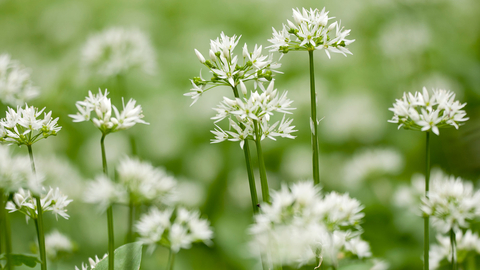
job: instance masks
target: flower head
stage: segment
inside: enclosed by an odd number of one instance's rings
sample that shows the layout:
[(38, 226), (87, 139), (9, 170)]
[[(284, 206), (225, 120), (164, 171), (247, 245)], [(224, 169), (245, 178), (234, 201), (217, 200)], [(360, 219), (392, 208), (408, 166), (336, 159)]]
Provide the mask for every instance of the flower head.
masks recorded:
[(39, 181), (36, 180), (40, 179), (32, 172), (29, 158), (26, 156), (12, 156), (8, 148), (0, 145), (0, 188), (7, 192), (16, 192), (20, 188), (27, 188), (35, 191), (39, 191)]
[[(59, 118), (58, 117), (54, 119), (51, 116), (52, 112), (44, 113), (45, 108), (39, 111), (38, 108), (25, 104), (25, 108), (18, 106), (16, 111), (8, 106), (5, 118), (0, 119), (0, 125), (2, 128), (3, 137), (0, 137), (0, 142), (5, 142), (14, 143), (20, 146), (23, 145), (31, 145), (40, 140), (51, 136), (55, 136), (62, 129), (57, 124)], [(39, 118), (43, 114), (43, 119)]]
[[(458, 256), (458, 263), (460, 264), (464, 261), (470, 256), (475, 256), (476, 254), (480, 254), (480, 239), (477, 233), (473, 233), (471, 230), (467, 230), (464, 234), (461, 230), (455, 231), (456, 249), (457, 254), (463, 254), (463, 256)], [(433, 245), (432, 246), (429, 253), (430, 261), (430, 269), (438, 269), (442, 264), (442, 262), (446, 262), (451, 263), (452, 255), (452, 249), (450, 237), (439, 234), (437, 238), (438, 243)]]
[(33, 85), (30, 76), (30, 71), (24, 67), (17, 61), (11, 59), (10, 55), (6, 54), (2, 54), (0, 57), (0, 101), (5, 104), (12, 106), (16, 106), (21, 105), (35, 97), (38, 96), (38, 88)]
[(88, 185), (85, 192), (85, 202), (95, 204), (97, 204), (100, 212), (104, 212), (108, 207), (115, 203), (126, 203), (128, 195), (124, 187), (120, 184), (114, 182), (109, 178), (103, 174), (98, 176), (92, 181)]
[(467, 103), (462, 104), (455, 100), (455, 95), (453, 92), (441, 89), (433, 90), (433, 94), (430, 94), (424, 86), (422, 92), (404, 94), (402, 99), (397, 99), (392, 108), (388, 109), (394, 113), (393, 118), (387, 122), (398, 124), (400, 128), (432, 132), (439, 136), (439, 128), (452, 126), (457, 129), (467, 121), (466, 112), (462, 109)]
[[(137, 123), (146, 124), (150, 124), (143, 120), (142, 108), (140, 105), (136, 105), (136, 100), (130, 99), (127, 105), (123, 104), (123, 110), (119, 111), (111, 102), (110, 97), (109, 99), (107, 89), (103, 94), (99, 88), (99, 94), (94, 94), (90, 91), (84, 101), (79, 101), (75, 103), (78, 110), (77, 114), (70, 114), (69, 117), (73, 118), (73, 122), (92, 121), (97, 128), (102, 131), (103, 134), (107, 134), (121, 130), (127, 129), (133, 126)], [(94, 112), (95, 116), (91, 117), (92, 112)], [(113, 116), (112, 111), (116, 114)]]
[(65, 235), (56, 230), (51, 232), (45, 236), (45, 243), (46, 253), (49, 259), (52, 261), (59, 259), (63, 255), (72, 253), (74, 249), (74, 246), (71, 240)]
[(135, 29), (111, 28), (94, 35), (89, 38), (82, 51), (82, 63), (84, 68), (90, 73), (104, 77), (114, 77), (125, 73), (135, 68), (139, 68), (146, 73), (151, 74), (156, 70), (155, 52), (147, 36), (139, 30)]
[(356, 40), (345, 39), (350, 34), (350, 30), (342, 27), (340, 22), (335, 21), (329, 24), (329, 20), (333, 19), (333, 17), (328, 17), (328, 13), (324, 7), (321, 11), (317, 9), (312, 9), (308, 10), (303, 7), (301, 12), (298, 8), (293, 10), (294, 22), (287, 20), (287, 24), (283, 24), (282, 30), (278, 31), (273, 28), (273, 37), (267, 41), (273, 43), (269, 48), (273, 51), (278, 51), (282, 53), (286, 53), (290, 51), (303, 51), (324, 50), (329, 58), (331, 57), (330, 53), (340, 53), (344, 55), (353, 54), (345, 47)]
[[(101, 259), (97, 256), (95, 256), (95, 258), (88, 258), (89, 264), (82, 263), (81, 270), (91, 270), (95, 269), (98, 263), (106, 258), (107, 258), (108, 254), (104, 254), (104, 255)], [(75, 270), (80, 270), (79, 268), (75, 266)]]

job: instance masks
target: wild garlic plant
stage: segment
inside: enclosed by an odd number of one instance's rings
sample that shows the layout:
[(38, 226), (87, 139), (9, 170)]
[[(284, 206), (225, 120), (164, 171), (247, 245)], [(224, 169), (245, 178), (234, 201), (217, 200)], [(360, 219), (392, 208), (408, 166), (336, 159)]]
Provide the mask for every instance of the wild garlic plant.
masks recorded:
[(283, 185), (280, 191), (272, 192), (272, 204), (262, 204), (261, 211), (255, 218), (255, 222), (249, 229), (252, 239), (249, 244), (249, 249), (254, 257), (261, 253), (264, 263), (264, 269), (280, 269), (284, 266), (289, 266), (297, 269), (303, 265), (315, 263), (319, 266), (327, 265), (337, 269), (340, 260), (349, 258), (358, 259), (371, 258), (370, 245), (361, 238), (361, 221), (364, 216), (363, 207), (358, 200), (352, 198), (347, 194), (341, 194), (334, 192), (322, 194), (320, 188), (311, 181), (294, 183), (289, 187)]
[[(263, 87), (263, 83), (272, 81), (274, 73), (279, 73), (278, 69), (281, 65), (273, 61), (272, 54), (266, 56), (262, 54), (262, 46), (255, 45), (253, 52), (250, 52), (246, 43), (243, 48), (243, 62), (241, 66), (239, 60), (239, 56), (234, 54), (234, 50), (238, 43), (240, 38), (235, 35), (231, 38), (222, 32), (219, 38), (210, 41), (209, 60), (206, 60), (199, 51), (195, 49), (195, 52), (200, 62), (208, 68), (213, 76), (210, 80), (203, 79), (202, 75), (191, 80), (193, 88), (189, 92), (183, 95), (190, 96), (193, 100), (192, 105), (200, 98), (203, 93), (218, 86), (227, 86), (232, 89), (235, 100), (239, 100), (243, 103), (241, 93), (245, 99), (248, 92), (244, 82), (253, 81), (255, 90), (258, 86)], [(235, 129), (238, 135), (238, 139), (241, 143), (244, 153), (252, 203), (253, 212), (258, 214), (258, 199), (251, 159), (250, 149), (248, 140), (240, 139), (245, 134), (240, 134), (242, 130), (246, 130), (242, 123)], [(228, 139), (221, 131), (216, 130), (214, 134), (218, 137), (214, 141), (219, 141), (221, 137)], [(268, 188), (264, 189), (262, 187), (262, 192), (268, 194)], [(270, 196), (264, 196), (263, 199), (268, 201)], [(240, 86), (242, 93), (238, 92)], [(233, 136), (235, 133), (229, 134)]]
[[(425, 197), (428, 199), (430, 195), (429, 189), (430, 181), (430, 131), (439, 136), (439, 128), (454, 127), (457, 129), (467, 121), (466, 112), (461, 108), (465, 107), (466, 103), (462, 104), (457, 100), (455, 100), (455, 94), (448, 90), (434, 89), (432, 94), (424, 86), (422, 92), (408, 93), (404, 93), (403, 98), (397, 100), (389, 110), (393, 112), (395, 116), (388, 122), (398, 124), (399, 129), (403, 127), (405, 129), (417, 130), (426, 132), (426, 160)], [(429, 269), (429, 234), (430, 228), (428, 214), (424, 221), (424, 269)]]
[(34, 86), (31, 80), (31, 74), (30, 70), (23, 66), (20, 62), (13, 60), (9, 54), (0, 54), (0, 102), (7, 105), (14, 106), (24, 105), (23, 104), (38, 96), (39, 92), (38, 87)]
[(213, 237), (213, 233), (208, 220), (200, 218), (200, 212), (195, 210), (190, 211), (182, 207), (170, 207), (164, 210), (160, 210), (156, 207), (152, 207), (149, 212), (141, 216), (140, 220), (136, 223), (135, 227), (140, 237), (138, 242), (148, 246), (148, 251), (152, 253), (158, 244), (169, 249), (169, 256), (167, 270), (172, 270), (174, 265), (175, 255), (182, 249), (189, 249), (193, 243), (202, 242), (208, 245)]
[[(213, 109), (218, 113), (212, 119), (217, 123), (225, 119), (229, 120), (229, 130), (225, 131), (215, 123), (216, 129), (211, 131), (215, 136), (211, 143), (218, 143), (227, 140), (240, 142), (240, 147), (243, 148), (247, 140), (253, 140), (256, 146), (261, 180), (262, 197), (264, 202), (269, 202), (270, 198), (267, 178), (262, 149), (261, 145), (261, 141), (267, 138), (274, 140), (278, 137), (294, 139), (292, 133), (296, 131), (291, 124), (294, 119), (286, 119), (285, 116), (293, 110), (290, 106), (293, 101), (287, 98), (287, 92), (280, 94), (274, 87), (274, 79), (262, 93), (248, 91), (244, 83), (240, 83), (240, 87), (244, 98), (237, 98), (233, 100), (225, 97), (218, 107)], [(272, 119), (275, 113), (282, 113), (283, 117), (281, 121), (274, 122)]]
[[(94, 94), (90, 91), (84, 101), (80, 101), (76, 102), (76, 106), (79, 112), (69, 115), (73, 120), (73, 122), (77, 122), (92, 121), (95, 126), (102, 132), (101, 143), (103, 174), (104, 174), (98, 182), (104, 184), (104, 187), (111, 187), (108, 182), (108, 171), (104, 141), (106, 136), (111, 133), (131, 128), (138, 123), (149, 124), (143, 120), (142, 107), (136, 104), (135, 99), (130, 99), (126, 105), (123, 102), (123, 110), (119, 111), (116, 106), (112, 105), (106, 89), (103, 94), (99, 88), (99, 94)], [(109, 270), (114, 270), (114, 236), (113, 211), (111, 205), (101, 205), (107, 207), (108, 235), (108, 266)], [(110, 189), (107, 189), (106, 203), (110, 201), (112, 195), (118, 195)], [(94, 110), (95, 116), (90, 116)], [(111, 113), (114, 112), (115, 116)]]
[(287, 24), (283, 24), (282, 30), (278, 31), (273, 28), (273, 37), (267, 40), (273, 45), (267, 47), (273, 52), (280, 52), (282, 56), (290, 51), (308, 51), (309, 55), (310, 75), (310, 89), (311, 111), (310, 124), (312, 139), (312, 160), (313, 178), (316, 185), (320, 183), (319, 161), (318, 130), (319, 121), (317, 118), (317, 107), (316, 109), (317, 99), (315, 85), (314, 61), (313, 54), (315, 50), (324, 50), (328, 57), (331, 57), (330, 53), (340, 53), (344, 55), (352, 54), (346, 47), (356, 40), (345, 39), (350, 34), (350, 30), (345, 30), (341, 25), (341, 23), (336, 21), (329, 24), (329, 21), (334, 17), (328, 17), (328, 11), (315, 9), (306, 10), (304, 7), (301, 12), (298, 8), (293, 10), (293, 22), (287, 19)]
[[(0, 119), (1, 133), (0, 142), (15, 144), (19, 146), (26, 145), (29, 153), (31, 169), (33, 174), (36, 175), (36, 171), (33, 153), (32, 145), (40, 140), (52, 136), (56, 136), (61, 129), (57, 124), (59, 118), (52, 119), (52, 112), (44, 113), (45, 108), (39, 111), (38, 108), (25, 104), (25, 108), (18, 106), (16, 111), (8, 106), (5, 118)], [(32, 202), (35, 198), (35, 205), (31, 207), (36, 215), (34, 219), (37, 231), (41, 263), (41, 270), (47, 270), (47, 265), (45, 247), (45, 240), (43, 220), (43, 205), (41, 197), (41, 187), (38, 183), (36, 188), (32, 188), (33, 195)], [(43, 119), (39, 118), (44, 112)], [(48, 207), (49, 205), (44, 206)]]

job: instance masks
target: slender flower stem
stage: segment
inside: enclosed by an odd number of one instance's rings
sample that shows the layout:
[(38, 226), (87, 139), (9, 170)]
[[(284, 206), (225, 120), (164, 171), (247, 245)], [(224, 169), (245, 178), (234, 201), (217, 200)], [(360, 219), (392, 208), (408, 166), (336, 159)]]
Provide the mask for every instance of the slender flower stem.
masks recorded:
[(452, 270), (456, 270), (458, 269), (457, 260), (457, 253), (456, 242), (456, 238), (455, 233), (453, 229), (451, 229), (450, 232), (450, 239), (452, 250), (452, 259), (451, 257), (452, 265)]
[[(113, 215), (113, 211), (112, 206), (109, 206), (107, 210), (108, 233), (108, 269), (110, 270), (114, 270), (114, 234)], [(102, 134), (101, 141), (102, 160), (103, 170), (104, 174), (108, 176), (108, 170), (106, 157), (105, 150), (104, 139), (105, 141), (106, 134)]]
[[(425, 216), (424, 219), (424, 270), (429, 270), (429, 228), (429, 216)], [(426, 131), (426, 163), (425, 184), (425, 197), (428, 198), (430, 175), (430, 132)]]
[[(0, 232), (0, 239), (4, 239), (5, 243), (5, 250), (7, 261), (6, 269), (8, 270), (12, 270), (14, 267), (12, 261), (11, 254), (12, 250), (11, 239), (11, 235), (10, 226), (5, 208), (5, 202), (6, 202), (8, 198), (5, 198), (5, 191), (2, 189), (0, 189), (0, 223), (2, 226), (1, 231), (3, 231), (3, 236)], [(0, 248), (1, 246), (1, 240), (0, 242)]]
[(261, 184), (263, 202), (270, 203), (270, 200), (268, 182), (266, 172), (265, 165), (262, 148), (261, 145), (261, 136), (259, 128), (259, 123), (255, 120), (254, 119), (255, 138), (256, 136), (255, 140), (257, 151), (257, 155), (260, 174)]
[(134, 239), (133, 234), (133, 225), (135, 217), (135, 206), (133, 203), (131, 198), (130, 197), (129, 207), (128, 224), (127, 239), (127, 243), (129, 243), (133, 242)]
[(310, 85), (311, 107), (311, 116), (310, 121), (312, 137), (312, 160), (313, 176), (314, 184), (320, 184), (319, 163), (319, 154), (318, 139), (317, 124), (318, 126), (317, 120), (316, 97), (315, 83), (314, 66), (313, 50), (309, 50), (310, 78)]
[[(257, 214), (259, 210), (259, 206), (257, 193), (254, 175), (251, 163), (251, 157), (250, 152), (249, 141), (245, 140), (243, 149), (246, 163), (246, 166), (248, 178), (252, 204), (254, 214)], [(239, 98), (239, 95), (237, 87), (232, 87), (234, 94), (236, 98)]]
[(173, 270), (174, 263), (175, 257), (175, 253), (170, 249), (169, 253), (169, 257), (167, 265), (167, 270)]

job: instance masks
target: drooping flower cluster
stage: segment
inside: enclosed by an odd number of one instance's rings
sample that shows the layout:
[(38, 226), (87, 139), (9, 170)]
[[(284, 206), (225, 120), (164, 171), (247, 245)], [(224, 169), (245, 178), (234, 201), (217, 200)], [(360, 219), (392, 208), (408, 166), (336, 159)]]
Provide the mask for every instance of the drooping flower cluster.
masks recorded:
[(60, 259), (62, 256), (67, 255), (72, 253), (74, 249), (74, 245), (70, 239), (65, 235), (56, 230), (55, 230), (45, 236), (45, 243), (46, 253), (49, 260), (54, 261)]
[[(44, 189), (41, 195), (41, 204), (43, 213), (48, 212), (52, 212), (58, 220), (58, 215), (68, 220), (69, 216), (66, 208), (73, 200), (69, 200), (67, 196), (62, 194), (58, 188), (54, 189), (50, 187), (48, 192)], [(6, 208), (10, 213), (18, 211), (26, 215), (26, 219), (28, 222), (29, 218), (36, 219), (38, 214), (37, 202), (32, 195), (30, 191), (20, 188), (17, 193), (14, 194), (12, 201), (8, 201)]]
[(84, 68), (93, 74), (108, 78), (123, 74), (135, 68), (140, 68), (144, 73), (151, 74), (156, 70), (155, 52), (147, 36), (139, 30), (135, 29), (111, 28), (90, 37), (86, 43), (82, 51), (82, 63)]
[(281, 64), (274, 62), (271, 54), (267, 56), (262, 54), (262, 46), (255, 46), (252, 52), (249, 51), (246, 43), (243, 48), (243, 63), (241, 66), (238, 57), (233, 52), (238, 43), (240, 38), (235, 35), (232, 37), (228, 37), (222, 32), (219, 38), (210, 41), (209, 60), (206, 60), (199, 51), (195, 49), (195, 52), (200, 62), (209, 69), (213, 76), (210, 80), (203, 79), (201, 75), (192, 79), (191, 82), (193, 86), (189, 93), (183, 95), (190, 96), (193, 100), (192, 105), (197, 101), (204, 92), (214, 87), (222, 85), (228, 86), (236, 88), (240, 84), (247, 81), (255, 81), (255, 88), (265, 82), (271, 81), (275, 72), (280, 73), (276, 70), (280, 68)]
[(103, 174), (98, 176), (88, 184), (85, 194), (85, 201), (93, 204), (97, 204), (100, 211), (104, 211), (113, 204), (123, 204), (132, 203), (135, 205), (156, 205), (158, 206), (171, 205), (176, 201), (176, 180), (171, 176), (162, 168), (156, 168), (149, 163), (127, 157), (122, 159), (117, 167), (117, 182), (113, 181)]
[[(128, 129), (135, 125), (137, 123), (150, 124), (141, 119), (145, 116), (142, 113), (142, 109), (141, 105), (136, 105), (136, 101), (134, 99), (130, 99), (126, 105), (123, 102), (123, 110), (120, 112), (115, 106), (111, 104), (111, 100), (107, 97), (109, 93), (105, 90), (103, 94), (99, 88), (99, 94), (93, 94), (90, 90), (84, 101), (77, 101), (76, 106), (78, 110), (77, 114), (70, 114), (69, 117), (73, 118), (73, 122), (92, 121), (97, 128), (104, 134), (108, 134), (116, 131)], [(96, 117), (91, 117), (91, 112), (95, 112)], [(115, 116), (112, 115), (112, 110), (115, 114)]]
[(480, 191), (474, 191), (473, 183), (464, 181), (460, 178), (450, 176), (442, 179), (435, 179), (432, 183), (431, 189), (428, 194), (428, 198), (423, 198), (421, 209), (425, 215), (431, 216), (432, 223), (438, 230), (445, 233), (451, 230), (458, 230), (461, 228), (469, 228), (469, 223), (472, 219), (480, 217)]
[(341, 23), (336, 21), (329, 24), (329, 20), (334, 17), (329, 17), (324, 7), (320, 12), (317, 8), (308, 10), (303, 8), (301, 12), (298, 8), (293, 10), (293, 22), (287, 19), (287, 24), (283, 24), (282, 30), (277, 31), (273, 27), (273, 37), (267, 41), (273, 43), (269, 48), (273, 51), (278, 51), (284, 54), (290, 51), (307, 51), (320, 50), (324, 49), (330, 59), (330, 53), (340, 53), (346, 56), (346, 54), (353, 54), (345, 47), (356, 40), (345, 39), (350, 34), (350, 30), (345, 30), (341, 25)]
[[(89, 264), (82, 263), (81, 270), (92, 270), (95, 269), (98, 263), (106, 258), (107, 258), (108, 255), (106, 253), (101, 259), (97, 256), (95, 256), (95, 258), (88, 258)], [(77, 266), (75, 266), (75, 270), (80, 270)]]
[(19, 63), (19, 62), (11, 59), (10, 55), (6, 54), (2, 54), (0, 57), (0, 102), (12, 106), (16, 106), (21, 105), (35, 97), (39, 94), (38, 88), (33, 85), (30, 76), (30, 71)]
[(18, 106), (16, 111), (9, 107), (5, 118), (0, 119), (0, 142), (14, 143), (20, 146), (23, 145), (31, 145), (40, 140), (51, 136), (55, 136), (62, 129), (57, 124), (59, 118), (52, 119), (52, 112), (44, 113), (43, 119), (38, 119), (42, 114), (44, 112), (45, 108), (39, 111), (38, 108), (25, 104), (25, 108)]
[(38, 190), (39, 182), (37, 177), (33, 174), (30, 166), (30, 162), (27, 156), (12, 156), (8, 148), (0, 145), (0, 189), (8, 193), (12, 192), (16, 192), (19, 188), (28, 188), (34, 190)]
[(187, 249), (191, 247), (192, 243), (201, 242), (209, 244), (213, 236), (213, 233), (210, 227), (209, 221), (205, 219), (201, 219), (199, 211), (190, 211), (180, 207), (175, 210), (171, 208), (162, 211), (157, 208), (152, 207), (148, 213), (142, 216), (136, 225), (136, 229), (140, 236), (139, 240), (142, 244), (147, 245), (150, 252), (153, 252), (157, 245), (161, 245), (171, 249), (172, 252), (177, 253), (182, 249)]
[(431, 96), (424, 86), (422, 93), (419, 92), (404, 94), (402, 99), (397, 99), (392, 108), (388, 109), (394, 113), (393, 118), (387, 122), (399, 124), (399, 128), (426, 131), (431, 131), (439, 136), (439, 128), (452, 126), (457, 129), (469, 119), (466, 115), (466, 112), (462, 109), (467, 103), (462, 104), (455, 100), (455, 94), (451, 91), (440, 89), (434, 89)]
[[(291, 113), (292, 108), (290, 106), (293, 101), (287, 98), (287, 92), (280, 94), (274, 87), (274, 80), (272, 80), (267, 88), (262, 93), (254, 92), (250, 92), (250, 96), (247, 98), (247, 90), (243, 82), (240, 87), (245, 96), (244, 98), (237, 98), (233, 100), (225, 97), (218, 107), (213, 109), (218, 113), (212, 118), (216, 123), (228, 117), (230, 130), (226, 131), (216, 125), (216, 129), (211, 131), (215, 136), (211, 143), (218, 143), (226, 140), (235, 141), (239, 141), (242, 148), (246, 139), (250, 139), (255, 140), (258, 136), (262, 140), (268, 137), (274, 141), (276, 137), (295, 138), (292, 134), (295, 126), (291, 126), (293, 119), (286, 119), (285, 115)], [(284, 113), (282, 120), (271, 124), (270, 121), (275, 112)]]
[[(473, 257), (480, 253), (480, 239), (477, 233), (473, 233), (471, 230), (467, 230), (464, 234), (461, 230), (455, 233), (456, 242), (457, 262), (458, 264), (462, 264), (469, 257)], [(431, 249), (429, 253), (430, 261), (430, 269), (437, 269), (444, 265), (448, 265), (451, 264), (452, 254), (452, 250), (451, 241), (450, 237), (441, 235), (437, 235), (438, 244), (432, 245)]]
[(281, 190), (273, 193), (271, 205), (266, 204), (261, 206), (261, 213), (255, 217), (255, 223), (251, 226), (250, 231), (253, 239), (250, 243), (250, 250), (255, 256), (262, 255), (270, 265), (278, 266), (283, 265), (301, 265), (314, 262), (316, 258), (322, 258), (327, 264), (338, 265), (338, 258), (366, 258), (371, 256), (369, 244), (360, 238), (361, 231), (360, 222), (364, 215), (361, 211), (363, 208), (357, 199), (349, 198), (348, 194), (340, 194), (333, 192), (322, 196), (318, 187), (311, 182), (301, 182), (292, 185), (290, 189), (283, 185)]

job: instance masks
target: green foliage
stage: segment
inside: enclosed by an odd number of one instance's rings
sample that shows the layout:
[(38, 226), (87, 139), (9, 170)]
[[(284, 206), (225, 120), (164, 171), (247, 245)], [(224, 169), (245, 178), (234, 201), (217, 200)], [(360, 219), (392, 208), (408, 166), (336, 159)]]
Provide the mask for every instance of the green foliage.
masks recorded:
[[(38, 264), (36, 263), (40, 264), (41, 262), (37, 257), (36, 255), (24, 254), (11, 254), (12, 261), (14, 266), (19, 266), (24, 265), (33, 268)], [(0, 257), (0, 265), (3, 269), (5, 267), (7, 259), (5, 254), (1, 254)]]
[[(115, 269), (122, 270), (136, 270), (140, 269), (141, 260), (142, 258), (142, 246), (139, 242), (132, 243), (126, 244), (120, 247), (115, 250)], [(108, 270), (108, 255), (98, 263), (95, 269), (102, 270)]]

